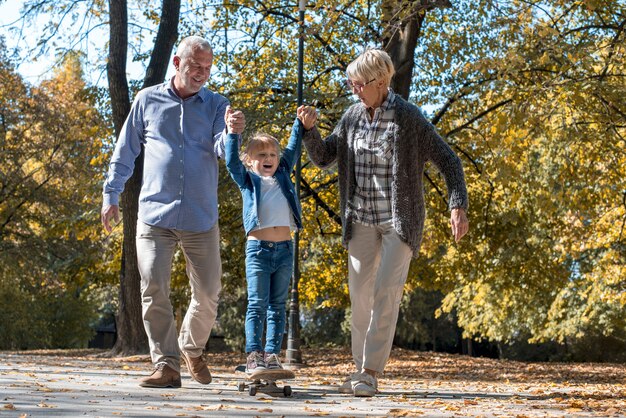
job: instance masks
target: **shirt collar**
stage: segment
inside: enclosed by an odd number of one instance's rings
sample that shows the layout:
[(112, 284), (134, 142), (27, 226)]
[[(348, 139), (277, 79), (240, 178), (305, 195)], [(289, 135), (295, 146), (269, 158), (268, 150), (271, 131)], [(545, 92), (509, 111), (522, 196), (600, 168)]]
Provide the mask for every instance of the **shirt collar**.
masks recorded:
[(386, 99), (385, 100), (381, 105), (381, 110), (385, 111), (389, 110), (392, 106), (395, 100), (395, 94), (391, 88), (388, 88), (388, 94)]
[[(197, 97), (205, 103), (208, 99), (210, 94), (209, 90), (206, 87), (202, 87), (199, 92), (189, 98)], [(164, 83), (163, 86), (164, 89), (169, 90), (175, 95), (177, 96), (173, 85), (173, 81), (175, 76), (172, 76), (169, 81)]]
[[(380, 110), (384, 112), (392, 108), (393, 105), (395, 101), (396, 95), (390, 87), (388, 89), (388, 95), (379, 108)], [(368, 108), (364, 106), (362, 108), (366, 110), (370, 108)]]

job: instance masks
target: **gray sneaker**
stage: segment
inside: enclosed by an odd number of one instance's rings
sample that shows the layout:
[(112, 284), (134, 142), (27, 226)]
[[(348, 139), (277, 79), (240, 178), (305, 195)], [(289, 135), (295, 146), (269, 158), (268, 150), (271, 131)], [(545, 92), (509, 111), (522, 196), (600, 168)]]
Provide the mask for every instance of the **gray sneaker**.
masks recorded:
[(251, 374), (260, 371), (267, 370), (267, 368), (263, 353), (258, 351), (251, 351), (247, 357), (246, 370), (246, 374)]
[(266, 353), (265, 360), (266, 368), (269, 370), (283, 370), (283, 368), (281, 364), (277, 354), (271, 353)]
[(352, 387), (354, 396), (361, 397), (371, 397), (375, 395), (377, 391), (377, 381), (376, 377), (364, 372), (363, 372), (356, 375), (352, 381)]
[(358, 373), (354, 373), (346, 377), (345, 379), (339, 387), (338, 392), (340, 393), (349, 394), (353, 394), (352, 383), (352, 381)]

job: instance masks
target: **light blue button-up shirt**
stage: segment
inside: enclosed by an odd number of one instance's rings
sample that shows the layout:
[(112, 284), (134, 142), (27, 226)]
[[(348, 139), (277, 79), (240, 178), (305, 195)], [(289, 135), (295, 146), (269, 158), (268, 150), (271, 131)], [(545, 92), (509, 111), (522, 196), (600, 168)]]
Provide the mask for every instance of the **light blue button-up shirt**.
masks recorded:
[(138, 93), (117, 141), (103, 189), (103, 205), (119, 205), (119, 196), (122, 192), (125, 184), (132, 174), (135, 160), (144, 144), (145, 152), (142, 184), (139, 199), (138, 220), (147, 224), (163, 228), (199, 232), (211, 229), (217, 221), (218, 215), (217, 193), (218, 177), (218, 159), (224, 155), (225, 125), (224, 116), (228, 101), (225, 97), (203, 88), (195, 95), (184, 100), (175, 93), (170, 82), (147, 88)]

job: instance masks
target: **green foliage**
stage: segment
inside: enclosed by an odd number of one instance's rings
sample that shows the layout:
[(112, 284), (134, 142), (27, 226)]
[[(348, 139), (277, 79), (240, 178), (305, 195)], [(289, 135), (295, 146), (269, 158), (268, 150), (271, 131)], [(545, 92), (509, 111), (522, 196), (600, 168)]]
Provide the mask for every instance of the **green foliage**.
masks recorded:
[(458, 348), (460, 330), (457, 328), (455, 318), (450, 314), (443, 316), (435, 317), (435, 312), (440, 305), (443, 296), (440, 292), (432, 291), (426, 291), (420, 287), (413, 290), (405, 292), (401, 302), (394, 343), (399, 346), (422, 350), (456, 352)]
[(240, 287), (234, 293), (226, 294), (222, 294), (219, 307), (219, 318), (217, 326), (213, 329), (213, 334), (223, 335), (225, 344), (234, 351), (239, 352), (245, 352), (245, 318), (247, 306), (247, 294), (246, 287)]
[(0, 304), (0, 333), (3, 337), (0, 340), (0, 349), (8, 350), (13, 349), (38, 348), (46, 346), (49, 336), (47, 333), (46, 322), (41, 320), (43, 315), (39, 314), (39, 305), (34, 302), (34, 298), (11, 283), (0, 281), (0, 295), (3, 301), (11, 301), (11, 303), (4, 303)]
[(350, 310), (334, 307), (322, 307), (320, 303), (317, 308), (303, 308), (300, 315), (305, 319), (302, 321), (300, 335), (303, 344), (310, 347), (329, 346), (346, 346), (350, 344)]
[(70, 292), (59, 289), (37, 289), (25, 290), (15, 286), (14, 283), (1, 280), (0, 285), (0, 299), (12, 302), (0, 304), (0, 333), (3, 337), (0, 341), (0, 349), (7, 350), (49, 348), (84, 348), (95, 333), (91, 325), (96, 316), (95, 306), (84, 294), (78, 295), (76, 291)]
[(43, 292), (43, 298), (41, 293), (38, 294), (39, 298), (33, 302), (41, 306), (43, 310), (45, 321), (49, 334), (49, 347), (60, 348), (85, 348), (90, 339), (95, 335), (95, 331), (91, 326), (96, 317), (95, 306), (84, 296), (76, 295), (77, 291), (71, 292), (66, 291), (62, 292)]

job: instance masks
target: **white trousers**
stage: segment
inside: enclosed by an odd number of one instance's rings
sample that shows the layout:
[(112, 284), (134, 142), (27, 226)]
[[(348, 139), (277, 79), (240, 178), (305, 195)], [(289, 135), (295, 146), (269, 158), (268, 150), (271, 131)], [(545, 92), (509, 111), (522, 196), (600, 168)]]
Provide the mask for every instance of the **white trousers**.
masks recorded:
[(401, 240), (390, 222), (380, 225), (368, 226), (355, 222), (352, 225), (352, 238), (348, 244), (349, 262), (349, 289), (352, 312), (351, 332), (352, 344), (352, 352), (357, 371), (368, 369), (381, 373), (388, 359), (392, 346), (401, 299), (412, 255), (410, 247)]
[[(138, 263), (141, 280), (142, 308), (144, 325), (148, 337), (152, 362), (157, 363), (164, 362), (174, 369), (180, 371), (180, 350), (183, 350), (192, 357), (200, 357), (208, 340), (217, 315), (218, 300), (221, 289), (221, 276), (222, 272), (219, 245), (219, 228), (217, 224), (210, 230), (201, 233), (160, 228), (138, 222), (136, 240)], [(191, 299), (179, 333), (177, 333), (176, 324), (170, 299), (170, 289), (172, 261), (178, 243), (182, 248), (186, 263), (186, 270), (191, 290)]]

